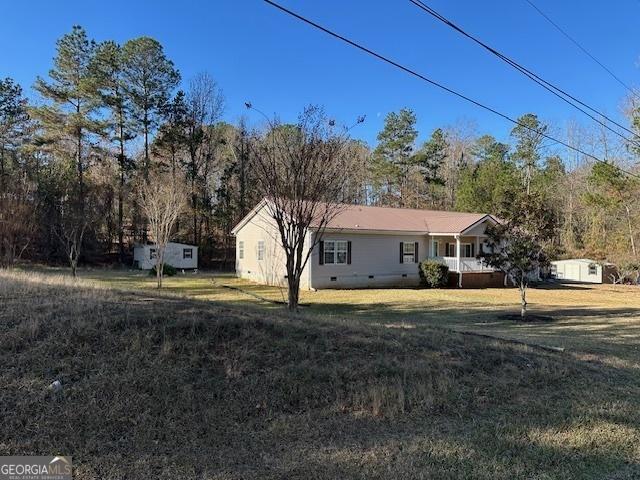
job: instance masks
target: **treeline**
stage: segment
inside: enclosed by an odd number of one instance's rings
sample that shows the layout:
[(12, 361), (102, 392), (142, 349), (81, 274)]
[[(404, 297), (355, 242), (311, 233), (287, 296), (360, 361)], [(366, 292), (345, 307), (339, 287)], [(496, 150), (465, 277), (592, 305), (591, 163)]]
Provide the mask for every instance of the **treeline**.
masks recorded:
[[(548, 207), (554, 227), (547, 250), (552, 257), (575, 256), (611, 261), (638, 269), (637, 250), (640, 215), (640, 171), (638, 167), (638, 151), (634, 144), (613, 139), (601, 130), (590, 131), (571, 123), (565, 133), (556, 131), (534, 114), (524, 114), (510, 133), (509, 143), (500, 142), (490, 135), (478, 135), (468, 126), (435, 129), (423, 145), (416, 147), (416, 118), (413, 112), (407, 109), (387, 115), (384, 129), (378, 136), (378, 144), (371, 154), (368, 202), (405, 207), (492, 213), (504, 218), (512, 218), (522, 198), (534, 197)], [(628, 109), (631, 128), (637, 129), (640, 125), (637, 107)], [(547, 137), (559, 138), (583, 153), (562, 147)], [(605, 160), (599, 163), (594, 157)]]
[[(272, 132), (254, 130), (242, 119), (235, 125), (221, 121), (225, 105), (223, 93), (211, 75), (204, 73), (185, 80), (157, 41), (146, 36), (123, 43), (93, 41), (80, 26), (59, 39), (49, 74), (37, 79), (33, 86), (40, 98), (28, 101), (21, 87), (9, 78), (0, 81), (0, 260), (5, 266), (20, 258), (46, 262), (130, 263), (133, 244), (151, 240), (138, 193), (158, 169), (189, 191), (189, 209), (178, 220), (174, 240), (199, 245), (202, 266), (232, 267), (234, 243), (229, 231), (258, 201), (255, 156)], [(418, 144), (417, 118), (410, 109), (389, 113), (373, 148), (360, 141), (350, 140), (345, 151), (350, 167), (343, 172), (345, 197), (356, 203), (492, 213), (507, 218), (523, 194), (540, 198), (553, 211), (555, 230), (552, 243), (554, 255), (584, 256), (633, 263), (637, 255), (640, 185), (637, 179), (622, 172), (618, 166), (637, 173), (637, 151), (629, 145), (613, 140), (602, 131), (587, 131), (576, 126), (559, 133), (532, 114), (523, 115), (506, 144), (467, 125), (434, 129), (423, 144)], [(605, 159), (607, 163), (597, 163), (553, 144), (543, 134), (553, 131), (572, 145)], [(631, 129), (640, 127), (637, 106), (628, 108)], [(279, 136), (294, 128), (281, 124)]]
[(27, 101), (20, 86), (10, 78), (0, 81), (0, 222), (0, 251), (3, 264), (10, 264), (20, 257), (43, 261), (65, 261), (79, 257), (86, 262), (129, 261), (134, 243), (147, 241), (148, 227), (137, 198), (140, 184), (149, 181), (150, 170), (157, 169), (170, 172), (175, 181), (183, 182), (189, 190), (190, 212), (182, 216), (174, 239), (201, 245), (203, 263), (229, 260), (229, 231), (235, 220), (245, 214), (257, 200), (251, 196), (247, 141), (248, 133), (242, 125), (234, 126), (220, 122), (225, 98), (212, 76), (202, 73), (187, 81), (185, 90), (176, 90), (181, 82), (181, 74), (156, 40), (146, 37), (132, 39), (121, 45), (111, 41), (95, 43), (81, 27), (76, 27), (57, 42), (53, 65), (47, 76), (36, 80), (34, 88), (41, 98), (36, 102)]

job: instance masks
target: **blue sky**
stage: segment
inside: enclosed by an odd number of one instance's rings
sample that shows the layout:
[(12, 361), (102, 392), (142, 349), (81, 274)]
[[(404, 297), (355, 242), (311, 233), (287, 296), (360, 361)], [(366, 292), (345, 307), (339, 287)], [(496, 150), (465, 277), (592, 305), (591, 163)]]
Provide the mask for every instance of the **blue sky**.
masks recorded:
[[(347, 125), (364, 113), (368, 120), (351, 133), (373, 145), (386, 113), (406, 106), (416, 110), (421, 138), (427, 137), (432, 129), (462, 121), (475, 121), (481, 134), (487, 132), (505, 140), (511, 127), (505, 121), (437, 90), (296, 21), (259, 0), (173, 1), (33, 1), (5, 2), (0, 37), (0, 76), (12, 76), (29, 92), (36, 75), (45, 75), (50, 67), (56, 39), (80, 23), (96, 41), (111, 39), (122, 42), (144, 34), (160, 40), (186, 80), (199, 71), (209, 71), (223, 88), (227, 101), (225, 119), (234, 121), (245, 112), (242, 105), (246, 99), (265, 112), (276, 114), (289, 121), (308, 103), (323, 104), (329, 114)], [(404, 0), (281, 0), (282, 4), (478, 100), (515, 117), (532, 110), (546, 120), (562, 125), (569, 119), (588, 121), (539, 87)], [(615, 118), (621, 118), (620, 109), (625, 90), (554, 29), (523, 0), (426, 0), (429, 5), (498, 49)], [(639, 85), (640, 29), (640, 1), (634, 0), (597, 1), (593, 0), (536, 0), (536, 4), (630, 85)], [(250, 120), (260, 122), (255, 113)]]

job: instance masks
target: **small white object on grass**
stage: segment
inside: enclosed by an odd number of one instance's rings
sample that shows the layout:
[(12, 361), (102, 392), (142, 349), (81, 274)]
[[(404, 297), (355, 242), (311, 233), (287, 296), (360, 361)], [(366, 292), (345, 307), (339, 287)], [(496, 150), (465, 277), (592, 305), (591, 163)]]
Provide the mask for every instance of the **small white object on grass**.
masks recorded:
[(56, 380), (50, 384), (48, 388), (50, 390), (54, 392), (58, 392), (62, 390), (62, 383), (58, 380)]

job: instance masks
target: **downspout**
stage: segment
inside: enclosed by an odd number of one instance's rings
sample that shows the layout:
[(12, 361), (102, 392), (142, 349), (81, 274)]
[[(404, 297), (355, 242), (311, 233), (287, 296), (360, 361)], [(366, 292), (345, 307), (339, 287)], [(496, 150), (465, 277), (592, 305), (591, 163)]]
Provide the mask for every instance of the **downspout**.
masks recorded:
[[(316, 291), (313, 287), (312, 280), (313, 278), (312, 271), (314, 264), (313, 253), (312, 251), (307, 263), (308, 269), (308, 274), (307, 272), (308, 280), (308, 284), (307, 288), (311, 291)], [(310, 230), (308, 232), (308, 239), (309, 245), (313, 245), (313, 240), (314, 232)]]
[(460, 239), (460, 235), (458, 234), (459, 235), (455, 235), (456, 243), (456, 255), (458, 275), (458, 287), (462, 289), (462, 274), (461, 261), (460, 254), (461, 250)]

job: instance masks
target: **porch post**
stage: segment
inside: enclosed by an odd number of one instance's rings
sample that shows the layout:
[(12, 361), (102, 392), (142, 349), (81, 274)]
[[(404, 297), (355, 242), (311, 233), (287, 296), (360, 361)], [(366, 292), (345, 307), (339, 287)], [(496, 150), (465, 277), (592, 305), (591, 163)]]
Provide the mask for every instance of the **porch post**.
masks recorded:
[(461, 236), (457, 235), (455, 236), (456, 242), (456, 259), (458, 274), (459, 272), (458, 279), (458, 287), (462, 287), (462, 271), (460, 259), (461, 247), (460, 237)]

